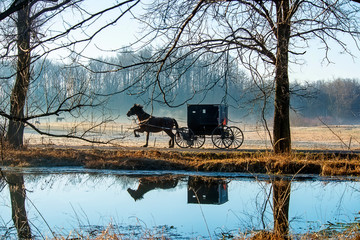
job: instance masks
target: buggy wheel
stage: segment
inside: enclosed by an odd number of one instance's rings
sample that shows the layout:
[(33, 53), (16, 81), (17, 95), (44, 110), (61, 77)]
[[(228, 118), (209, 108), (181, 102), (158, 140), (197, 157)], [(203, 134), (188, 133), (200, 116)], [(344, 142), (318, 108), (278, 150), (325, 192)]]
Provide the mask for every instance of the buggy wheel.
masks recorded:
[(228, 147), (231, 149), (236, 149), (240, 147), (243, 143), (244, 139), (244, 137), (243, 133), (238, 127), (232, 126), (230, 128), (232, 131), (233, 135), (233, 139), (232, 144)]
[(192, 130), (186, 127), (182, 127), (182, 128), (177, 129), (175, 136), (175, 141), (177, 145), (181, 148), (187, 148), (193, 145), (194, 143), (194, 134)]
[(224, 126), (222, 126), (222, 125), (217, 127), (213, 130), (211, 138), (214, 145), (218, 148), (224, 149), (229, 147), (232, 144), (234, 137), (233, 133), (230, 127)]
[(193, 138), (193, 145), (192, 143), (191, 148), (199, 148), (203, 146), (205, 142), (205, 136), (203, 135), (195, 135)]

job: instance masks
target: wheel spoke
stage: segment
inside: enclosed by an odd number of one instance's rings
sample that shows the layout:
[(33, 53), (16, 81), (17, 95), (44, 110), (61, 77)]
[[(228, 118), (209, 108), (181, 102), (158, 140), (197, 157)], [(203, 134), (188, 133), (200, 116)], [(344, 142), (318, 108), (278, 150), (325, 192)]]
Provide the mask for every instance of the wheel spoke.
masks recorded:
[(233, 134), (233, 139), (232, 144), (228, 147), (232, 149), (236, 149), (238, 148), (243, 144), (244, 138), (243, 132), (237, 127), (233, 126), (231, 126), (230, 129), (232, 130)]
[(215, 128), (212, 133), (212, 140), (214, 145), (219, 148), (227, 148), (232, 144), (233, 140), (233, 134), (231, 129), (225, 126), (219, 126)]
[(203, 146), (205, 142), (205, 136), (203, 135), (195, 135), (193, 138), (193, 145), (190, 147), (195, 148), (199, 148)]
[(190, 128), (184, 127), (178, 129), (175, 135), (175, 141), (177, 145), (181, 148), (187, 148), (193, 145), (194, 141), (194, 135)]

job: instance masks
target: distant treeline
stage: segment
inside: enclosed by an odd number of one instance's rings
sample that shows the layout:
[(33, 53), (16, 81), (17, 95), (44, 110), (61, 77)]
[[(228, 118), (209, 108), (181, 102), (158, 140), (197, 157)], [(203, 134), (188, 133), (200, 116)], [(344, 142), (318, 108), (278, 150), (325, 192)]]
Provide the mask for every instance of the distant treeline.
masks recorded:
[[(122, 68), (144, 60), (152, 54), (146, 50), (140, 53), (125, 53), (112, 57), (89, 61), (86, 67), (70, 66), (49, 61), (37, 62), (32, 69), (33, 77), (27, 107), (27, 114), (45, 110), (47, 101), (53, 103), (60, 91), (63, 98), (79, 91), (93, 93), (105, 103), (105, 108), (109, 110), (106, 114), (112, 114), (124, 117), (127, 110), (135, 103), (145, 104), (154, 103), (154, 114), (171, 115), (186, 120), (186, 104), (173, 109), (166, 106), (162, 103), (163, 97), (156, 85), (156, 80), (157, 67), (141, 64), (128, 68)], [(235, 61), (227, 61), (225, 65), (218, 62), (210, 54), (198, 59), (187, 58), (179, 62), (160, 76), (160, 80), (168, 102), (175, 105), (183, 103), (209, 103), (213, 104), (224, 103), (229, 105), (229, 117), (235, 121), (253, 119), (261, 119), (263, 113), (266, 118), (271, 120), (273, 111), (273, 85), (271, 80), (264, 81), (260, 84), (255, 82), (239, 67)], [(294, 111), (293, 118), (310, 119), (322, 118), (329, 123), (359, 123), (360, 111), (360, 79), (343, 79), (339, 78), (331, 81), (315, 81), (311, 83), (291, 83), (291, 106)], [(3, 63), (0, 67), (0, 73), (3, 80), (0, 87), (2, 109), (7, 109), (15, 71), (9, 63)], [(146, 106), (147, 111), (151, 111), (151, 106)], [(104, 114), (102, 110), (96, 114)], [(58, 99), (59, 105), (62, 99)], [(263, 106), (267, 107), (263, 112)]]
[(345, 124), (360, 123), (360, 83), (359, 79), (343, 79), (340, 78), (329, 81), (317, 81), (308, 85), (300, 84), (296, 84), (293, 92), (292, 101), (292, 105), (295, 111), (297, 111), (301, 117), (310, 119), (319, 118), (319, 117), (330, 124)]

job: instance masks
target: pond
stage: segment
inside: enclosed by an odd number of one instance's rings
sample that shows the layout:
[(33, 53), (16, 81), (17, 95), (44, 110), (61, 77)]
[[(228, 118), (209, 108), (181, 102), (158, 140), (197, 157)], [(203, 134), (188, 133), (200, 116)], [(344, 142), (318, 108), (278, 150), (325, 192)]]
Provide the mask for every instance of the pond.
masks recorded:
[(335, 179), (312, 176), (279, 176), (209, 173), (130, 171), (106, 171), (66, 168), (38, 169), (3, 169), (0, 187), (0, 233), (3, 239), (16, 239), (20, 236), (31, 236), (36, 239), (86, 236), (91, 238), (105, 233), (118, 234), (124, 239), (140, 239), (148, 237), (167, 237), (173, 239), (216, 239), (254, 231), (280, 229), (291, 234), (300, 234), (332, 228), (340, 228), (359, 222), (360, 183), (358, 178)]

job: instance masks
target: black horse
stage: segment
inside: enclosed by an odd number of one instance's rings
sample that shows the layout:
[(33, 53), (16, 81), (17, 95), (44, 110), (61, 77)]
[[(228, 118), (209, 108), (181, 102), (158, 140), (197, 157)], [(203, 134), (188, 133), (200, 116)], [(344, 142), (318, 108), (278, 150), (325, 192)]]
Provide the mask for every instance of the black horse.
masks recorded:
[(174, 188), (178, 185), (179, 178), (170, 176), (161, 176), (159, 177), (143, 177), (139, 179), (139, 184), (136, 190), (134, 190), (130, 188), (126, 189), (131, 196), (136, 201), (143, 198), (146, 193), (155, 189), (165, 189), (163, 190)]
[(135, 137), (139, 137), (138, 132), (142, 133), (145, 132), (147, 133), (146, 138), (146, 144), (142, 147), (146, 147), (148, 146), (149, 134), (151, 132), (158, 132), (163, 131), (169, 135), (170, 136), (169, 147), (172, 148), (174, 147), (174, 138), (175, 136), (172, 130), (174, 126), (176, 130), (177, 128), (178, 130), (178, 124), (176, 120), (172, 118), (166, 117), (155, 117), (150, 115), (143, 110), (143, 106), (137, 104), (133, 104), (135, 105), (128, 111), (127, 116), (129, 117), (133, 115), (137, 115), (139, 122), (139, 128), (135, 129), (134, 132)]

